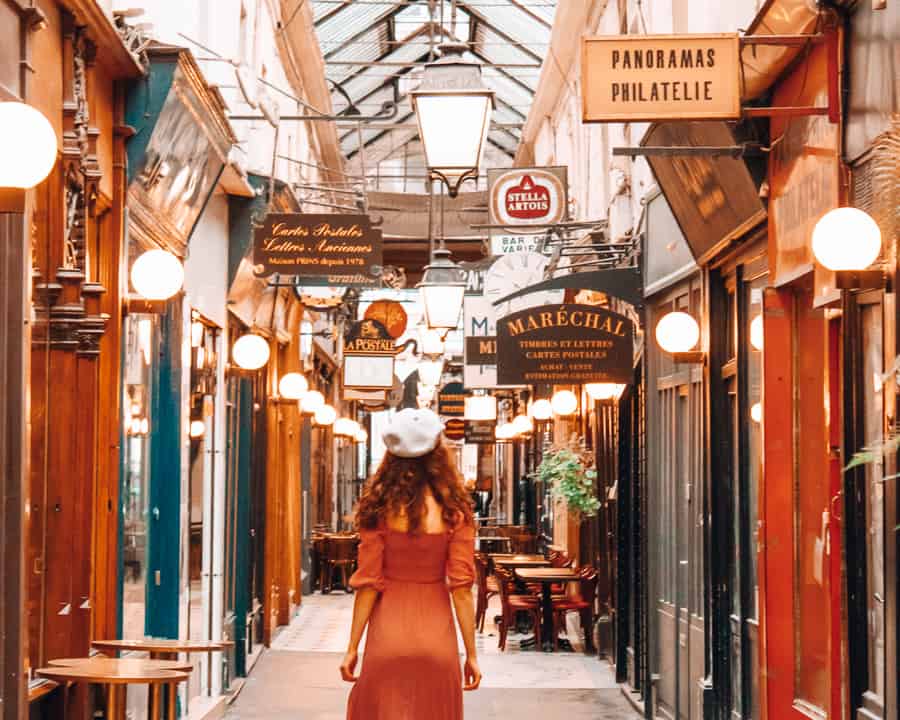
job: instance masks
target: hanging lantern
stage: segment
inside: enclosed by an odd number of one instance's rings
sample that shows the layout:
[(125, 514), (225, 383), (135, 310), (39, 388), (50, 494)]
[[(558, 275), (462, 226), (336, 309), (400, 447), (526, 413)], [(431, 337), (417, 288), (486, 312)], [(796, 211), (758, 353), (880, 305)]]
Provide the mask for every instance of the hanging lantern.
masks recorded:
[(325, 427), (330, 426), (334, 423), (337, 417), (336, 410), (331, 405), (325, 404), (317, 409), (314, 414), (314, 422), (316, 425)]
[(302, 374), (295, 372), (285, 373), (279, 381), (279, 392), (282, 398), (289, 400), (298, 400), (302, 399), (308, 389), (308, 383), (306, 379)]
[(700, 329), (695, 319), (688, 312), (674, 311), (663, 316), (659, 321), (656, 327), (656, 338), (659, 345), (664, 351), (674, 354), (688, 352), (696, 346), (700, 337)]
[(437, 386), (440, 382), (444, 366), (444, 357), (438, 357), (436, 358), (423, 358), (419, 363), (418, 367), (419, 379), (424, 384), (432, 386)]
[(490, 395), (473, 395), (465, 397), (464, 414), (465, 420), (480, 421), (492, 421), (497, 419), (497, 401), (495, 397)]
[(428, 356), (434, 356), (443, 355), (445, 348), (444, 335), (444, 331), (427, 327), (423, 325), (419, 327), (419, 335), (422, 354)]
[(300, 408), (303, 413), (314, 415), (317, 411), (325, 405), (325, 399), (322, 393), (316, 390), (312, 390), (305, 393), (300, 401)]
[(424, 307), (425, 320), (429, 328), (445, 332), (457, 328), (467, 282), (465, 271), (450, 259), (451, 252), (442, 246), (433, 252), (431, 262), (425, 267), (422, 279), (417, 285)]
[(625, 385), (612, 383), (590, 383), (585, 385), (585, 390), (590, 398), (596, 401), (617, 400), (621, 396), (625, 389)]
[(573, 414), (577, 411), (578, 405), (578, 400), (576, 394), (569, 390), (559, 390), (552, 396), (551, 403), (553, 413), (559, 416), (565, 417)]
[(758, 351), (762, 351), (764, 344), (764, 335), (763, 320), (762, 313), (754, 317), (750, 323), (749, 334), (750, 343), (753, 348)]
[(10, 101), (0, 103), (0, 188), (25, 190), (34, 187), (47, 178), (56, 163), (58, 152), (58, 145), (56, 133), (50, 122), (39, 110), (25, 103)]
[(864, 211), (850, 207), (843, 207), (829, 211), (815, 225), (812, 235), (812, 248), (817, 261), (825, 267), (833, 271), (862, 271), (876, 261), (880, 253), (882, 243), (881, 230), (873, 218)]
[(553, 412), (553, 408), (550, 400), (544, 399), (540, 399), (533, 401), (529, 409), (529, 412), (532, 418), (537, 421), (545, 421), (551, 419)]
[(461, 44), (446, 44), (441, 46), (441, 59), (425, 66), (421, 84), (410, 93), (429, 174), (446, 183), (450, 197), (456, 197), (461, 183), (470, 178), (477, 179), (480, 164), (487, 141), (494, 101), (494, 92), (483, 82), (480, 64), (462, 57), (468, 46)]
[(261, 368), (268, 362), (270, 355), (270, 347), (266, 339), (256, 334), (250, 333), (239, 337), (232, 347), (232, 358), (238, 366), (246, 370), (257, 370)]
[(182, 263), (173, 253), (160, 249), (154, 249), (145, 252), (137, 258), (132, 266), (130, 276), (132, 285), (141, 296), (149, 300), (166, 300), (177, 294), (182, 288), (184, 281), (184, 268)]

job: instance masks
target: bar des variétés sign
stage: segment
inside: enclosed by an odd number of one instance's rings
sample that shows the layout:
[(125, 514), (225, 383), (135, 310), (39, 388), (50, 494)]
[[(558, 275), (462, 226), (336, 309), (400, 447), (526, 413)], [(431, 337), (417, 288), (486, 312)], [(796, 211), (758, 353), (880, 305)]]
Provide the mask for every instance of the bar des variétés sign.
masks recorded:
[(583, 99), (583, 121), (588, 122), (619, 122), (688, 119), (736, 119), (740, 117), (740, 47), (737, 33), (711, 35), (655, 35), (601, 36), (584, 38), (582, 47)]
[(632, 380), (633, 340), (633, 324), (628, 318), (598, 306), (574, 304), (540, 306), (520, 311), (499, 319), (497, 323), (497, 384), (582, 383), (606, 382), (628, 384)]

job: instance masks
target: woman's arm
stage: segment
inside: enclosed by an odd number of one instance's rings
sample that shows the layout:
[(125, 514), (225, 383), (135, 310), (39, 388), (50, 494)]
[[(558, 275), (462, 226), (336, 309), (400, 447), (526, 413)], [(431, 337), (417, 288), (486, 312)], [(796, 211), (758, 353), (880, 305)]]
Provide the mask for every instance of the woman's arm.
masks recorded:
[(466, 654), (465, 671), (465, 690), (476, 690), (481, 682), (481, 673), (477, 660), (477, 653), (475, 643), (475, 616), (472, 590), (470, 586), (455, 588), (451, 595), (457, 619), (465, 647)]
[(358, 647), (367, 624), (379, 595), (379, 591), (371, 587), (365, 587), (356, 591), (355, 595), (353, 616), (349, 643), (347, 651), (340, 668), (343, 679), (348, 682), (353, 682), (357, 679), (354, 673), (358, 657)]

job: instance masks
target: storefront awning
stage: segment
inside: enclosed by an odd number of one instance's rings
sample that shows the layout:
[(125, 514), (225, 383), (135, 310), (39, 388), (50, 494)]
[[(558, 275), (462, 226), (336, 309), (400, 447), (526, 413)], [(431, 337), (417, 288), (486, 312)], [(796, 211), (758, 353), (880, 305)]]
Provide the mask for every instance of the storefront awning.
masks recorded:
[[(742, 97), (744, 101), (754, 100), (765, 94), (789, 65), (803, 50), (805, 44), (795, 42), (782, 44), (759, 44), (743, 43), (741, 51)], [(819, 16), (815, 3), (810, 0), (767, 0), (745, 33), (744, 38), (771, 36), (794, 36), (811, 34), (815, 32)]]

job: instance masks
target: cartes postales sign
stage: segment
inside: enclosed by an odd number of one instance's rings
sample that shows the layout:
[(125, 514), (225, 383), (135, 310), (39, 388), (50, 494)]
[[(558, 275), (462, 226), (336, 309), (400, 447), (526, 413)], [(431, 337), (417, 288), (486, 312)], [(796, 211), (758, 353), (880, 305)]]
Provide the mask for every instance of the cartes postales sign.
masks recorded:
[[(541, 168), (488, 169), (489, 197), (489, 220), (492, 225), (504, 225), (508, 228), (491, 230), (492, 253), (496, 255), (535, 250), (547, 226), (561, 221), (566, 217), (567, 201), (567, 167), (562, 166)], [(532, 230), (527, 226), (536, 226)]]
[(626, 317), (597, 306), (564, 304), (543, 306), (527, 309), (501, 318), (497, 323), (497, 380), (502, 384), (572, 383), (605, 382), (628, 384), (632, 380), (633, 323)]
[(379, 285), (382, 268), (382, 238), (380, 230), (373, 227), (367, 215), (310, 214), (296, 213), (273, 213), (266, 216), (262, 224), (255, 229), (253, 260), (257, 275), (266, 276), (276, 273), (301, 276), (309, 279), (312, 285), (316, 281), (339, 286), (366, 287)]
[(582, 40), (583, 106), (583, 122), (620, 122), (680, 119), (736, 119), (740, 117), (740, 48), (737, 34), (689, 35), (624, 35), (589, 37)]

